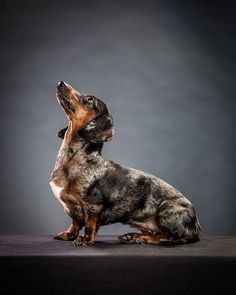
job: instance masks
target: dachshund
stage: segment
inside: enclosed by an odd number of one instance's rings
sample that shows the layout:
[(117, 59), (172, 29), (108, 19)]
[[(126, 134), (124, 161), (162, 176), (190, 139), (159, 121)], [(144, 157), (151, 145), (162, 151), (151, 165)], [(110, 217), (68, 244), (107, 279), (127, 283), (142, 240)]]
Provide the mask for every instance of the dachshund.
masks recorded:
[[(72, 223), (68, 229), (57, 234), (54, 238), (59, 240), (72, 241), (73, 246), (92, 245), (100, 226), (119, 222), (137, 228), (140, 232), (129, 233), (119, 236), (120, 242), (128, 244), (155, 244), (168, 246), (195, 242), (200, 240), (201, 228), (195, 211), (189, 200), (176, 189), (162, 180), (151, 174), (117, 164), (112, 161), (104, 159), (101, 154), (103, 143), (112, 140), (114, 133), (114, 125), (112, 116), (104, 102), (92, 95), (82, 94), (64, 82), (59, 82), (57, 88), (57, 98), (68, 119), (68, 127), (58, 132), (58, 136), (63, 139), (50, 180), (51, 189), (65, 211), (72, 218)], [(84, 226), (84, 235), (79, 234)]]

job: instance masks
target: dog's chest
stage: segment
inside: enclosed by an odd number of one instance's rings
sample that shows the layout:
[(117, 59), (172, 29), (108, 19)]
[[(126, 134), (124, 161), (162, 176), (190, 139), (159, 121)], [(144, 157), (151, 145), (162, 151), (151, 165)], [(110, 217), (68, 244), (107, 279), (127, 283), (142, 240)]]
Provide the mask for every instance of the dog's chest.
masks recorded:
[(54, 195), (61, 205), (66, 212), (70, 211), (69, 210), (68, 206), (67, 205), (62, 199), (61, 196), (62, 198), (62, 193), (64, 189), (64, 187), (61, 187), (54, 182), (52, 181), (51, 180), (50, 184), (52, 191), (54, 194)]

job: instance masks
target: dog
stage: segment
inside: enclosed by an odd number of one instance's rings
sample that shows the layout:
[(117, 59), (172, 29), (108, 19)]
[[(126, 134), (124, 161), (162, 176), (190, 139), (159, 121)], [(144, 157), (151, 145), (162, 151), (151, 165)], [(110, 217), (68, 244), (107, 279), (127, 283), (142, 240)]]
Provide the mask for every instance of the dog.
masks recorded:
[[(119, 237), (121, 243), (134, 244), (155, 244), (168, 246), (195, 242), (200, 240), (201, 228), (195, 211), (189, 200), (175, 188), (153, 175), (131, 168), (125, 167), (103, 158), (101, 154), (103, 143), (112, 140), (114, 133), (114, 126), (113, 119), (106, 105), (103, 101), (92, 95), (81, 94), (65, 82), (59, 82), (57, 88), (57, 98), (68, 119), (68, 127), (58, 132), (58, 136), (63, 139), (50, 180), (51, 189), (65, 211), (72, 218), (72, 223), (68, 229), (57, 234), (54, 238), (59, 240), (72, 241), (73, 246), (92, 245), (100, 226), (119, 222), (137, 228), (141, 232), (127, 233)], [(84, 235), (79, 234), (84, 226)]]

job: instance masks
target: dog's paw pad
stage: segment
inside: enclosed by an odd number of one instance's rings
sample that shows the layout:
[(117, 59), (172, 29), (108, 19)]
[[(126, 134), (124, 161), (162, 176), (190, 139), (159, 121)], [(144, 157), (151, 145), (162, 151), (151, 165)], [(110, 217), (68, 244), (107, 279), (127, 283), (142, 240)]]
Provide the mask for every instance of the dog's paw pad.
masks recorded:
[(128, 234), (125, 234), (121, 236), (119, 236), (119, 239), (121, 243), (125, 243), (126, 244), (131, 243), (135, 243), (136, 237), (135, 239), (135, 234), (131, 233), (126, 233)]

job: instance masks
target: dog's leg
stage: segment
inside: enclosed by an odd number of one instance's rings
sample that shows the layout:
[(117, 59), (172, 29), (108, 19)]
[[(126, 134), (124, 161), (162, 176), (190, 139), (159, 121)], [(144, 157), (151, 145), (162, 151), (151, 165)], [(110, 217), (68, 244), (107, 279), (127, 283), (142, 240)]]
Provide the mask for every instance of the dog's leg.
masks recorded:
[(97, 216), (90, 215), (89, 217), (88, 215), (88, 219), (85, 226), (84, 243), (87, 245), (92, 245), (94, 241), (97, 230)]
[(97, 222), (96, 227), (96, 231), (95, 236), (100, 228), (100, 226)]
[(72, 218), (72, 223), (69, 228), (65, 231), (58, 233), (54, 238), (54, 239), (68, 241), (72, 241), (74, 240), (78, 237), (79, 233), (80, 229), (81, 231), (81, 226), (73, 219)]
[(80, 236), (77, 237), (76, 240), (73, 241), (73, 245), (76, 246), (87, 245), (89, 246), (93, 244), (95, 237), (99, 227), (97, 225), (97, 216), (93, 215), (88, 215), (87, 218), (85, 225), (84, 237)]
[(160, 240), (163, 239), (167, 239), (168, 237), (165, 233), (156, 234), (149, 232), (143, 232), (141, 233), (128, 233), (123, 235), (119, 237), (121, 243), (130, 244), (159, 244)]

